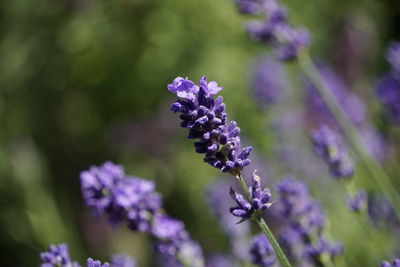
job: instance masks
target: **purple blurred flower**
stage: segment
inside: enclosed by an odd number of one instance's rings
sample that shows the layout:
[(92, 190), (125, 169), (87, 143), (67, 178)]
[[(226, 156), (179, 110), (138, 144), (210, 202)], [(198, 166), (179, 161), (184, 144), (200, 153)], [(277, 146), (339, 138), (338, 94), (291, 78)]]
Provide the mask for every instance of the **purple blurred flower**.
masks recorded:
[(113, 191), (115, 198), (113, 207), (117, 212), (119, 214), (123, 213), (127, 217), (121, 219), (127, 219), (129, 223), (129, 227), (133, 230), (137, 230), (143, 232), (148, 232), (151, 228), (151, 220), (153, 216), (162, 206), (162, 201), (160, 195), (155, 192), (155, 187), (154, 182), (134, 177), (127, 177), (117, 184)]
[(134, 267), (136, 266), (136, 262), (135, 261), (132, 257), (125, 255), (120, 254), (116, 254), (111, 257), (111, 267)]
[(251, 199), (251, 203), (242, 195), (235, 192), (233, 188), (230, 189), (230, 195), (235, 201), (238, 206), (230, 208), (230, 212), (235, 216), (242, 218), (241, 222), (252, 217), (255, 213), (256, 216), (261, 214), (265, 211), (272, 205), (271, 198), (271, 194), (269, 188), (261, 189), (260, 177), (256, 175), (256, 171), (255, 170), (252, 177), (253, 185), (249, 189)]
[[(192, 89), (193, 97), (178, 100), (172, 104), (171, 110), (176, 113), (180, 113), (181, 126), (189, 129), (188, 139), (199, 139), (199, 141), (194, 143), (195, 149), (197, 153), (205, 154), (204, 161), (224, 172), (228, 172), (235, 176), (239, 174), (244, 167), (250, 164), (249, 155), (252, 149), (251, 147), (241, 148), (239, 135), (240, 129), (234, 121), (227, 123), (226, 118), (225, 106), (222, 96), (215, 98), (213, 96), (223, 88), (218, 86), (216, 82), (210, 82), (209, 84), (204, 76), (200, 82), (200, 88), (197, 94)], [(189, 79), (184, 82), (194, 84)], [(167, 86), (172, 88), (175, 82)]]
[(40, 255), (42, 262), (41, 267), (58, 267), (56, 266), (65, 267), (77, 267), (81, 266), (77, 263), (71, 261), (68, 249), (68, 246), (65, 244), (61, 244), (59, 245), (51, 245), (48, 251), (42, 252)]
[(206, 267), (233, 267), (235, 266), (234, 262), (231, 257), (219, 254), (215, 254), (207, 258), (206, 265)]
[(253, 14), (262, 12), (264, 9), (265, 2), (267, 2), (267, 0), (233, 0), (237, 6), (240, 12), (246, 14)]
[[(341, 106), (344, 112), (353, 123), (358, 126), (366, 122), (366, 111), (365, 104), (359, 96), (350, 92), (341, 77), (336, 73), (326, 64), (318, 64), (317, 66), (318, 70), (323, 78), (325, 83), (334, 97)], [(324, 123), (336, 129), (340, 128), (339, 127), (335, 117), (330, 111), (325, 102), (320, 96), (315, 85), (306, 78), (305, 83), (308, 92), (307, 99), (310, 116), (317, 120), (317, 124)]]
[(392, 69), (392, 73), (396, 76), (400, 74), (400, 42), (393, 42), (390, 46), (387, 51), (386, 58), (387, 60), (390, 64)]
[(274, 250), (272, 246), (269, 241), (263, 233), (261, 233), (252, 238), (250, 248), (251, 262), (256, 265), (264, 267), (268, 267), (274, 265), (276, 261)]
[(91, 259), (93, 258), (88, 258), (87, 261), (87, 267), (108, 267), (110, 266), (109, 263), (105, 262), (103, 265), (100, 261), (96, 260)]
[(400, 124), (400, 78), (395, 77), (391, 74), (389, 74), (383, 78), (378, 87), (378, 91), (377, 92), (380, 99), (392, 119), (398, 124)]
[(172, 218), (166, 215), (158, 214), (160, 215), (155, 216), (153, 225), (152, 234), (157, 238), (156, 249), (159, 253), (174, 255), (178, 252), (180, 245), (185, 242), (188, 238), (188, 234), (185, 229), (183, 222)]
[(335, 177), (340, 178), (352, 178), (354, 171), (354, 164), (344, 146), (341, 142), (339, 134), (335, 132), (326, 126), (323, 126), (318, 129), (312, 131), (311, 136), (312, 141), (314, 145), (314, 149), (316, 153), (324, 159), (327, 163), (329, 167), (331, 172)]
[(266, 17), (263, 22), (258, 20), (249, 22), (248, 26), (248, 30), (252, 37), (256, 40), (275, 47), (278, 53), (278, 58), (285, 61), (295, 59), (302, 50), (310, 46), (311, 42), (311, 36), (308, 30), (302, 28), (294, 29), (287, 21), (288, 16), (286, 8), (282, 6), (275, 0), (266, 0), (264, 4), (264, 10), (266, 14)]
[(257, 62), (252, 80), (252, 87), (254, 90), (256, 101), (260, 103), (263, 106), (267, 106), (276, 102), (281, 98), (287, 86), (287, 81), (286, 72), (281, 62), (271, 57), (267, 56)]
[(83, 171), (80, 176), (83, 196), (87, 205), (91, 207), (97, 214), (103, 213), (107, 209), (109, 209), (112, 202), (112, 197), (111, 190), (113, 190), (114, 186), (118, 183), (123, 179), (125, 175), (123, 167), (116, 165), (111, 162), (107, 162), (99, 167), (93, 166), (87, 171)]
[(129, 226), (134, 230), (145, 231), (149, 231), (151, 227), (151, 220), (154, 213), (161, 208), (161, 197), (154, 191), (155, 187), (153, 182), (134, 177), (125, 178), (123, 168), (110, 162), (107, 162), (100, 167), (91, 167), (89, 171), (83, 171), (81, 174), (81, 181), (82, 189), (86, 203), (95, 210), (98, 214), (103, 213), (107, 213), (111, 222), (115, 225), (126, 220), (129, 222)]
[(341, 253), (341, 246), (338, 244), (332, 244), (328, 242), (323, 233), (325, 222), (325, 215), (319, 203), (312, 198), (309, 194), (307, 185), (303, 182), (298, 181), (289, 176), (278, 183), (276, 187), (279, 195), (276, 205), (275, 204), (277, 214), (283, 221), (286, 224), (281, 233), (281, 237), (283, 243), (290, 253), (292, 257), (298, 257), (302, 260), (310, 261), (318, 265), (321, 257), (326, 257), (321, 254), (327, 255), (332, 258)]
[[(125, 173), (115, 170), (120, 170), (123, 168), (111, 163), (106, 163), (101, 168), (93, 167), (88, 171), (81, 172), (81, 181), (84, 195), (89, 196), (84, 199), (91, 205), (94, 194), (89, 194), (86, 192), (102, 192), (95, 197), (95, 204), (106, 202), (102, 209), (96, 209), (107, 214), (113, 224), (123, 222), (127, 222), (129, 226), (132, 230), (151, 233), (156, 239), (156, 250), (160, 252), (180, 259), (184, 259), (188, 261), (202, 261), (201, 249), (199, 245), (190, 239), (189, 235), (186, 231), (183, 223), (164, 214), (162, 210), (162, 204), (161, 197), (155, 190), (155, 186), (153, 182), (135, 177), (125, 177)], [(111, 167), (114, 173), (118, 173), (118, 179), (110, 179), (115, 177), (108, 172), (103, 170)], [(196, 256), (189, 253), (190, 249), (195, 247), (197, 251), (196, 258), (184, 258), (187, 256)], [(98, 181), (106, 180), (106, 183)], [(105, 190), (108, 194), (102, 194)], [(106, 197), (107, 201), (101, 199)], [(99, 179), (104, 177), (108, 179)], [(97, 208), (98, 204), (93, 206)]]
[(400, 267), (400, 259), (395, 259), (392, 263), (392, 264), (388, 263), (390, 262), (384, 261), (381, 263), (381, 267)]
[(328, 257), (333, 258), (343, 253), (343, 247), (341, 244), (328, 242), (326, 239), (323, 238), (322, 237), (317, 245), (311, 245), (306, 248), (306, 253), (309, 258), (313, 259), (312, 261), (316, 263), (323, 264), (323, 262), (318, 262), (325, 256), (323, 255), (328, 255)]
[(367, 194), (365, 191), (361, 190), (360, 190), (353, 196), (349, 196), (347, 200), (348, 207), (353, 211), (356, 212), (362, 212), (366, 210), (367, 206)]

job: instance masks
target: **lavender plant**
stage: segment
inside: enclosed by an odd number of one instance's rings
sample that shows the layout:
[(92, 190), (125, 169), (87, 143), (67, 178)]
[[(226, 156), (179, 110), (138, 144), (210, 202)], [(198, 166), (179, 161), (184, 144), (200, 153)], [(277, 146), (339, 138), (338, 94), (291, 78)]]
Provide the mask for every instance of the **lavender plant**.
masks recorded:
[[(310, 34), (304, 29), (294, 29), (288, 22), (288, 15), (285, 8), (278, 4), (277, 0), (270, 0), (250, 1), (236, 1), (236, 3), (241, 11), (244, 10), (251, 14), (260, 13), (265, 15), (265, 22), (250, 22), (248, 29), (250, 33), (255, 39), (272, 46), (278, 50), (278, 58), (284, 60), (293, 59), (297, 59), (306, 76), (315, 84), (319, 94), (338, 122), (352, 146), (364, 168), (369, 172), (382, 191), (386, 194), (395, 207), (396, 214), (400, 219), (400, 198), (393, 186), (391, 181), (379, 163), (369, 152), (365, 145), (361, 135), (356, 127), (348, 118), (327, 84), (322, 77), (309, 55), (307, 50), (311, 42)], [(389, 53), (394, 62), (398, 62), (396, 59), (396, 48)], [(245, 8), (250, 6), (252, 8)]]
[(379, 97), (385, 108), (394, 122), (400, 123), (400, 67), (400, 43), (395, 42), (388, 49), (386, 58), (390, 65), (391, 69), (390, 73), (386, 74), (386, 75), (379, 84), (377, 93)]
[(384, 261), (381, 263), (381, 267), (400, 267), (400, 259), (395, 259), (392, 263), (392, 264), (386, 261)]
[(176, 261), (176, 266), (186, 265), (195, 266), (203, 266), (202, 250), (198, 244), (190, 238), (189, 234), (185, 228), (184, 223), (167, 215), (162, 208), (162, 202), (160, 194), (155, 191), (155, 186), (153, 182), (135, 177), (126, 176), (123, 167), (114, 164), (110, 162), (106, 162), (100, 167), (93, 166), (89, 170), (81, 172), (81, 180), (82, 190), (86, 204), (97, 214), (107, 214), (110, 221), (114, 226), (123, 223), (127, 223), (129, 228), (134, 231), (138, 231), (147, 233), (154, 237), (156, 251), (164, 255), (169, 256)]
[(280, 181), (275, 187), (279, 195), (275, 208), (278, 215), (285, 224), (280, 236), (293, 259), (299, 262), (306, 263), (311, 263), (317, 266), (324, 266), (329, 263), (337, 256), (343, 253), (342, 245), (330, 242), (324, 233), (325, 229), (325, 215), (319, 203), (310, 196), (306, 183), (299, 181), (290, 176)]
[(231, 211), (235, 216), (241, 217), (243, 221), (251, 218), (255, 220), (268, 238), (271, 243), (280, 262), (284, 266), (291, 266), (287, 258), (267, 225), (261, 215), (270, 205), (271, 196), (268, 189), (262, 190), (260, 184), (260, 178), (253, 174), (253, 186), (249, 188), (242, 176), (242, 170), (250, 164), (249, 155), (253, 148), (249, 147), (241, 148), (240, 129), (235, 121), (227, 122), (227, 116), (222, 96), (214, 97), (222, 89), (215, 81), (208, 83), (205, 75), (200, 81), (199, 86), (190, 80), (178, 77), (170, 84), (167, 87), (169, 91), (175, 94), (180, 98), (172, 104), (171, 110), (176, 113), (180, 113), (181, 127), (189, 129), (188, 139), (199, 139), (194, 143), (196, 152), (205, 154), (204, 161), (215, 167), (236, 177), (239, 181), (245, 196), (238, 194), (233, 190), (231, 190), (231, 196), (237, 202), (237, 207), (232, 208)]
[[(79, 263), (72, 261), (71, 260), (67, 244), (60, 244), (58, 245), (51, 245), (48, 251), (42, 252), (40, 256), (42, 261), (41, 267), (82, 267)], [(102, 263), (98, 260), (94, 260), (91, 258), (87, 258), (87, 267), (135, 267), (136, 265), (135, 260), (131, 257), (121, 254), (117, 254), (112, 256), (111, 260), (111, 264), (107, 263), (108, 262)]]

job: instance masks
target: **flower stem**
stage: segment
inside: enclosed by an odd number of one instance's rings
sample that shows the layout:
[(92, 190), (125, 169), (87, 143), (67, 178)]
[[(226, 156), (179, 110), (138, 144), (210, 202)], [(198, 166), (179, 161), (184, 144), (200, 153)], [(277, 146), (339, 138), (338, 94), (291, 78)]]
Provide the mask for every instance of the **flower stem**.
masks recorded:
[[(290, 267), (292, 266), (284, 253), (276, 239), (265, 221), (261, 216), (257, 216), (255, 219), (257, 223), (261, 229), (268, 239), (274, 249), (276, 255), (282, 267)], [(245, 181), (241, 175), (241, 174), (237, 176), (237, 177), (245, 194), (249, 201), (251, 201), (251, 196)]]
[(319, 94), (340, 125), (345, 135), (349, 141), (365, 170), (374, 178), (375, 182), (383, 193), (388, 197), (394, 208), (397, 218), (400, 219), (400, 197), (394, 187), (390, 179), (387, 175), (378, 161), (370, 153), (367, 149), (357, 128), (349, 119), (327, 85), (306, 51), (298, 56), (298, 61), (305, 74), (314, 84)]

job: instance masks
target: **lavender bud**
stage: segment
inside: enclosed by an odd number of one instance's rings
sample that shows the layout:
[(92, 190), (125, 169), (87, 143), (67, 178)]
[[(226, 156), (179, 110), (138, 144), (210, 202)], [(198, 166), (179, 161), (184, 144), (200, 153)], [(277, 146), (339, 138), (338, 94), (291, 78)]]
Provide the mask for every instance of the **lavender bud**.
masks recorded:
[(353, 176), (354, 170), (354, 166), (353, 162), (350, 158), (344, 146), (341, 142), (339, 135), (326, 126), (319, 127), (319, 129), (312, 131), (311, 138), (313, 142), (315, 152), (324, 159), (327, 163), (329, 167), (331, 172), (335, 177), (340, 178), (349, 178)]
[(251, 204), (243, 195), (236, 193), (231, 187), (230, 194), (237, 204), (237, 206), (230, 208), (230, 211), (234, 216), (242, 218), (241, 222), (252, 217), (254, 215), (252, 214), (259, 215), (265, 211), (272, 205), (271, 198), (271, 194), (269, 189), (266, 188), (261, 190), (260, 177), (256, 175), (256, 171), (255, 170), (252, 177), (253, 185), (248, 189), (250, 194), (251, 200)]
[(42, 252), (40, 255), (42, 262), (41, 267), (55, 267), (59, 266), (66, 267), (68, 266), (77, 267), (81, 266), (77, 263), (71, 261), (68, 249), (68, 246), (65, 244), (61, 244), (59, 245), (51, 245), (48, 251)]
[(381, 267), (400, 267), (400, 259), (395, 259), (392, 263), (392, 264), (388, 263), (390, 262), (384, 261), (381, 263)]
[(353, 211), (356, 212), (362, 212), (366, 210), (367, 206), (367, 194), (365, 191), (361, 190), (359, 191), (358, 191), (356, 195), (352, 196), (349, 196), (347, 200), (348, 207)]
[(267, 239), (263, 233), (261, 233), (252, 238), (250, 248), (251, 262), (259, 266), (266, 267), (268, 267), (274, 265), (276, 261), (274, 250), (268, 239)]
[(110, 266), (109, 263), (105, 262), (103, 265), (100, 261), (96, 260), (91, 259), (93, 258), (88, 258), (87, 261), (87, 267), (108, 267)]

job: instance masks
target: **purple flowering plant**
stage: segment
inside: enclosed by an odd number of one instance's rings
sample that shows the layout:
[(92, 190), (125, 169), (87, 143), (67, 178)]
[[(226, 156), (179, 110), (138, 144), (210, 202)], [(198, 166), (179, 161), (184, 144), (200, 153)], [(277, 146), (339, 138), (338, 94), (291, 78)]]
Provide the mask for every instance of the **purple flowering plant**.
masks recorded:
[[(292, 176), (279, 180), (275, 189), (277, 194), (274, 201), (270, 189), (262, 186), (262, 180), (254, 169), (252, 176), (244, 177), (244, 169), (251, 169), (250, 155), (254, 148), (242, 145), (241, 132), (236, 121), (229, 121), (224, 99), (220, 94), (223, 89), (216, 81), (209, 81), (204, 75), (197, 84), (188, 78), (176, 77), (166, 88), (177, 97), (170, 109), (179, 116), (180, 126), (188, 131), (187, 138), (193, 140), (195, 152), (203, 155), (203, 161), (224, 173), (232, 175), (240, 186), (216, 184), (216, 189), (210, 190), (208, 199), (215, 214), (220, 218), (222, 227), (230, 237), (232, 253), (228, 254), (215, 254), (211, 257), (206, 257), (200, 244), (192, 238), (182, 221), (169, 215), (163, 206), (163, 200), (153, 181), (127, 175), (123, 167), (107, 161), (100, 166), (93, 166), (81, 172), (80, 179), (83, 199), (95, 216), (105, 216), (114, 227), (126, 225), (130, 231), (145, 233), (152, 238), (154, 250), (159, 255), (160, 266), (225, 267), (236, 266), (236, 263), (250, 262), (258, 266), (334, 266), (335, 260), (345, 252), (343, 245), (329, 237), (328, 219), (321, 203), (312, 197), (306, 182), (297, 180)], [(260, 16), (261, 19), (250, 21), (246, 28), (253, 39), (274, 48), (277, 60), (268, 59), (260, 67), (252, 85), (267, 106), (278, 101), (286, 84), (282, 82), (284, 74), (282, 62), (297, 61), (308, 80), (310, 102), (320, 126), (312, 131), (311, 138), (315, 153), (324, 160), (333, 176), (341, 180), (353, 180), (356, 164), (370, 174), (388, 199), (393, 217), (400, 217), (400, 197), (379, 162), (373, 148), (362, 135), (367, 128), (376, 131), (365, 123), (367, 117), (364, 104), (357, 95), (347, 92), (334, 74), (315, 65), (307, 52), (311, 44), (311, 33), (304, 27), (296, 28), (290, 24), (288, 9), (275, 0), (233, 0), (241, 13)], [(393, 43), (387, 51), (387, 60), (392, 69), (380, 81), (377, 93), (391, 119), (398, 124), (400, 120), (400, 43)], [(72, 261), (66, 244), (53, 245), (40, 255), (43, 267), (82, 267), (78, 262)], [(351, 210), (359, 214), (369, 211), (370, 195), (360, 188), (357, 192), (350, 190), (347, 203)], [(87, 258), (86, 267), (136, 267), (135, 259), (118, 254), (112, 256), (110, 263)], [(249, 240), (250, 231), (249, 221), (255, 221), (261, 231)], [(384, 267), (400, 267), (400, 259), (395, 259), (392, 263), (384, 261), (380, 264)], [(271, 219), (278, 220), (279, 226), (270, 228)], [(269, 67), (278, 69), (274, 75), (264, 70)]]

